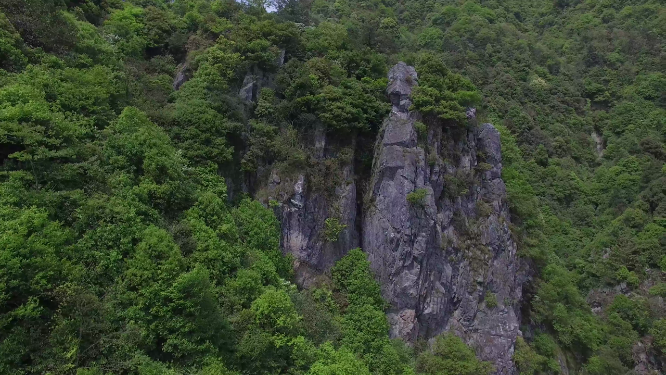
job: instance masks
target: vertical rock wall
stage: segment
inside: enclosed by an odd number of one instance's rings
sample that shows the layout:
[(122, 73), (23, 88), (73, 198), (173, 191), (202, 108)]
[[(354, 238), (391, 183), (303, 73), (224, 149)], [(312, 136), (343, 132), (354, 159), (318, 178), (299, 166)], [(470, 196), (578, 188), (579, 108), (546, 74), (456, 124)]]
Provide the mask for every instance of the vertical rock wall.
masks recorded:
[[(329, 187), (326, 191), (313, 187), (313, 177), (304, 172), (295, 176), (281, 176), (274, 170), (267, 188), (269, 199), (279, 201), (276, 211), (281, 223), (281, 244), (284, 253), (293, 255), (296, 280), (299, 285), (306, 288), (316, 283), (318, 276), (324, 274), (341, 258), (350, 250), (360, 246), (357, 221), (360, 216), (357, 212), (357, 199), (353, 163), (349, 163), (341, 166), (338, 176), (315, 176), (325, 181)], [(335, 155), (326, 155), (326, 134), (320, 130), (315, 138), (314, 149), (320, 162), (335, 160)], [(329, 233), (328, 219), (335, 220), (335, 225), (339, 227), (339, 232)]]
[[(504, 183), (501, 178), (501, 152), (499, 134), (491, 124), (476, 126), (471, 122), (467, 128), (444, 126), (438, 119), (426, 119), (428, 137), (419, 142), (415, 128), (419, 115), (409, 111), (411, 90), (417, 83), (417, 75), (413, 68), (401, 63), (390, 70), (388, 93), (394, 108), (379, 135), (370, 190), (365, 200), (362, 233), (362, 247), (368, 254), (373, 269), (381, 283), (384, 296), (390, 304), (389, 317), (392, 336), (412, 341), (418, 338), (430, 338), (445, 331), (453, 331), (476, 349), (481, 358), (493, 362), (498, 374), (512, 374), (516, 371), (511, 360), (519, 327), (516, 311), (522, 294), (516, 247), (508, 227), (509, 216)], [(471, 110), (467, 115), (474, 123), (474, 114)]]
[[(388, 93), (393, 107), (378, 136), (368, 190), (363, 198), (357, 196), (357, 186), (368, 182), (355, 180), (353, 163), (343, 167), (343, 176), (332, 195), (313, 189), (305, 173), (289, 179), (273, 173), (267, 185), (269, 197), (280, 202), (277, 212), (281, 220), (283, 251), (294, 256), (297, 279), (300, 285), (307, 287), (352, 248), (360, 246), (368, 253), (372, 268), (381, 284), (384, 297), (390, 304), (388, 315), (391, 326), (391, 336), (411, 341), (431, 338), (445, 331), (452, 331), (476, 349), (480, 358), (493, 362), (498, 374), (516, 374), (512, 359), (516, 338), (519, 334), (518, 304), (521, 297), (521, 277), (515, 244), (511, 236), (505, 186), (501, 178), (501, 151), (499, 133), (491, 124), (476, 125), (474, 109), (467, 112), (469, 123), (465, 126), (446, 124), (437, 119), (421, 119), (420, 114), (409, 111), (411, 90), (418, 84), (417, 74), (413, 67), (400, 63), (390, 70)], [(324, 235), (328, 217), (336, 217), (345, 228), (336, 241), (328, 241)], [(313, 146), (318, 158), (326, 158), (326, 137), (323, 131), (316, 138)], [(420, 125), (419, 135), (415, 124), (422, 120), (427, 126)]]
[[(279, 212), (281, 220), (282, 245), (283, 251), (293, 256), (296, 275), (298, 284), (304, 287), (308, 287), (316, 281), (317, 276), (326, 272), (351, 249), (359, 246), (359, 240), (356, 228), (356, 186), (353, 178), (353, 169), (350, 164), (343, 171), (345, 178), (343, 182), (335, 188), (335, 198), (331, 199), (324, 194), (308, 189), (306, 175), (299, 175), (293, 189), (294, 193), (287, 203), (281, 205)], [(326, 238), (327, 225), (325, 221), (330, 218), (338, 219), (338, 224), (344, 226), (336, 240)]]

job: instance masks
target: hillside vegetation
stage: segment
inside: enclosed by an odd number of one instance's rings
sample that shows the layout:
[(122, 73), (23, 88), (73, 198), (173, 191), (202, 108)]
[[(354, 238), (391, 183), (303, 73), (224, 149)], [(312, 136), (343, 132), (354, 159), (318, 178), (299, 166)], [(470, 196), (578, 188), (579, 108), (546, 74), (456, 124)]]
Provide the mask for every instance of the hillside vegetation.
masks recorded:
[[(371, 167), (374, 138), (391, 107), (385, 94), (388, 68), (400, 60), (415, 66), (420, 78), (413, 109), (465, 127), (465, 108), (475, 106), (480, 120), (493, 123), (502, 134), (503, 174), (511, 209), (512, 233), (531, 276), (521, 301), (522, 325), (513, 360), (522, 374), (620, 374), (647, 367), (666, 371), (666, 8), (660, 0), (439, 1), (429, 0), (300, 1), (278, 0), (269, 14), (262, 2), (239, 3), (229, 0), (2, 0), (0, 8), (0, 374), (299, 374), (322, 375), (381, 374), (487, 374), (494, 370), (458, 338), (450, 333), (412, 346), (389, 338), (385, 304), (364, 253), (356, 248), (335, 265), (329, 278), (313, 288), (299, 290), (293, 282), (292, 260), (280, 251), (280, 223), (254, 183), (266, 177), (266, 165), (285, 171), (307, 171), (325, 189), (337, 166), (317, 160), (309, 143), (319, 123), (341, 151), (354, 147), (360, 174)], [(256, 102), (245, 102), (238, 93), (248, 72), (270, 76), (273, 83), (254, 94)], [(335, 239), (343, 227), (332, 221), (329, 236)]]

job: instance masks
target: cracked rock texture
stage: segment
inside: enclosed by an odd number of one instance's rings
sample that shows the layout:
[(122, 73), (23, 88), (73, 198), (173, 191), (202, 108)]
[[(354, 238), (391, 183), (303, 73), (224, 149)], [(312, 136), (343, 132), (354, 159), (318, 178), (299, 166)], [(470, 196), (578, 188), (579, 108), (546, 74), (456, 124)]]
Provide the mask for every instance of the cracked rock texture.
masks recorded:
[(189, 66), (187, 63), (182, 63), (184, 64), (179, 65), (177, 71), (176, 76), (173, 81), (172, 86), (175, 91), (179, 90), (182, 85), (190, 79), (191, 73)]
[[(509, 229), (509, 215), (504, 182), (501, 178), (501, 151), (499, 133), (491, 124), (475, 125), (475, 111), (468, 110), (468, 127), (444, 124), (439, 119), (422, 119), (427, 125), (427, 134), (417, 136), (414, 124), (421, 119), (418, 114), (409, 111), (411, 90), (419, 83), (413, 67), (400, 62), (390, 70), (388, 92), (393, 108), (378, 137), (370, 187), (365, 197), (361, 244), (382, 287), (383, 295), (391, 305), (388, 313), (392, 337), (401, 337), (412, 342), (418, 338), (431, 338), (445, 331), (452, 331), (476, 349), (480, 359), (492, 361), (498, 374), (515, 374), (516, 370), (511, 359), (516, 338), (519, 334), (518, 303), (521, 297), (522, 278), (514, 242)], [(414, 191), (426, 194), (423, 199), (408, 201), (408, 195)]]
[[(280, 177), (277, 171), (273, 170), (267, 187), (269, 200), (276, 200), (279, 204), (275, 211), (281, 223), (281, 244), (283, 252), (294, 256), (294, 266), (297, 283), (301, 286), (307, 288), (316, 284), (318, 277), (326, 272), (351, 249), (359, 247), (360, 243), (357, 228), (357, 221), (360, 216), (357, 212), (356, 182), (354, 178), (353, 163), (344, 163), (337, 179), (330, 176), (320, 176), (334, 182), (334, 187), (329, 191), (313, 188), (311, 177), (306, 174), (299, 174), (295, 177)], [(314, 148), (320, 161), (335, 159), (336, 155), (326, 154), (326, 137), (324, 131), (318, 131), (314, 141)], [(333, 217), (342, 228), (335, 241), (327, 238), (325, 221)]]
[[(294, 187), (294, 193), (287, 203), (281, 205), (278, 216), (281, 220), (281, 239), (283, 251), (294, 256), (294, 266), (298, 284), (306, 288), (312, 285), (316, 280), (317, 276), (326, 272), (351, 249), (359, 246), (358, 234), (356, 230), (356, 191), (355, 182), (351, 179), (352, 167), (348, 166), (343, 172), (347, 178), (335, 189), (336, 199), (332, 202), (322, 193), (314, 192), (306, 188), (307, 181), (305, 175), (299, 175)], [(338, 218), (340, 224), (346, 226), (339, 235), (337, 241), (330, 241), (325, 238), (326, 220), (330, 217)]]
[[(342, 176), (332, 183), (334, 191), (322, 192), (306, 173), (283, 177), (274, 169), (265, 187), (268, 198), (279, 203), (275, 209), (282, 226), (282, 250), (293, 256), (298, 283), (305, 288), (311, 286), (351, 249), (360, 246), (367, 253), (373, 270), (382, 287), (383, 295), (390, 305), (388, 312), (391, 336), (413, 342), (418, 339), (428, 339), (447, 331), (454, 332), (475, 349), (480, 358), (493, 363), (497, 374), (517, 374), (512, 359), (516, 338), (519, 334), (519, 307), (525, 275), (520, 269), (515, 244), (509, 229), (509, 216), (505, 185), (501, 177), (502, 163), (499, 132), (490, 124), (476, 125), (476, 111), (472, 108), (467, 110), (468, 125), (446, 124), (435, 118), (423, 118), (417, 113), (410, 111), (412, 90), (418, 83), (417, 71), (412, 67), (400, 62), (390, 70), (387, 92), (393, 108), (378, 134), (370, 181), (357, 180), (351, 160), (339, 163)], [(317, 159), (323, 161), (335, 159), (335, 147), (329, 147), (324, 129), (319, 128), (311, 145)], [(326, 240), (326, 220), (335, 216), (344, 227), (336, 241)], [(416, 121), (424, 122), (427, 130), (417, 134)], [(357, 196), (357, 187), (368, 184), (363, 198)]]

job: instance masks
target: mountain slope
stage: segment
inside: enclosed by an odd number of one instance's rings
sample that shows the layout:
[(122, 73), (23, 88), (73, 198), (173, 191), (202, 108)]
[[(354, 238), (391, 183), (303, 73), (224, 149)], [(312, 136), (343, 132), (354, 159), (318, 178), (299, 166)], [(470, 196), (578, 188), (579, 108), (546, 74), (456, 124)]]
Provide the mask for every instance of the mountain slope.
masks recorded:
[[(163, 0), (6, 0), (0, 6), (0, 177), (2, 222), (0, 256), (0, 369), (1, 373), (374, 373), (485, 373), (490, 359), (499, 373), (649, 374), (664, 371), (666, 236), (665, 58), (666, 8), (657, 0), (574, 1), (276, 1), (270, 14), (261, 2)], [(406, 338), (410, 347), (388, 337)]]

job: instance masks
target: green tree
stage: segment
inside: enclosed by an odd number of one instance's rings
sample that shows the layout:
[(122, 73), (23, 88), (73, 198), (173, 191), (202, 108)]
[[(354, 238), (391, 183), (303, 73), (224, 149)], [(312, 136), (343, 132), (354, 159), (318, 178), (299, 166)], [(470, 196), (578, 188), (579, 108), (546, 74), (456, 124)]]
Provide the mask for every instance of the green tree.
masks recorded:
[(433, 115), (443, 120), (448, 120), (461, 123), (465, 120), (465, 107), (475, 105), (480, 102), (481, 98), (474, 85), (468, 80), (457, 74), (451, 72), (445, 65), (439, 56), (432, 54), (423, 54), (418, 57), (416, 66), (419, 76), (419, 85), (414, 90), (412, 98), (413, 108), (426, 115)]
[(343, 347), (337, 350), (328, 342), (321, 347), (321, 359), (314, 363), (307, 373), (309, 375), (353, 375), (357, 374), (362, 375), (367, 375), (371, 374), (367, 367), (367, 365), (357, 358), (353, 352)]
[(492, 365), (488, 362), (479, 361), (472, 350), (459, 338), (451, 334), (445, 334), (437, 337), (431, 348), (418, 356), (416, 368), (418, 373), (423, 374), (439, 375), (458, 374), (490, 374), (493, 370)]

